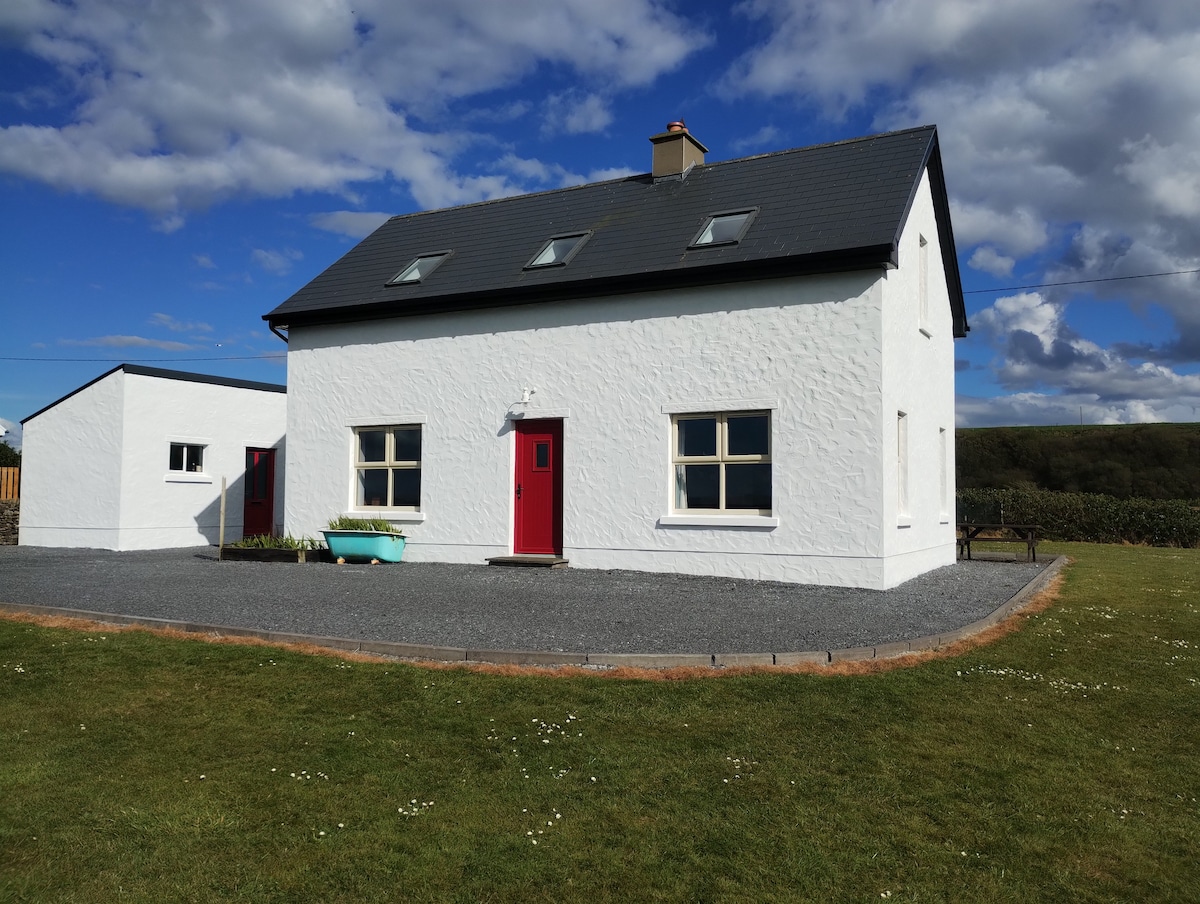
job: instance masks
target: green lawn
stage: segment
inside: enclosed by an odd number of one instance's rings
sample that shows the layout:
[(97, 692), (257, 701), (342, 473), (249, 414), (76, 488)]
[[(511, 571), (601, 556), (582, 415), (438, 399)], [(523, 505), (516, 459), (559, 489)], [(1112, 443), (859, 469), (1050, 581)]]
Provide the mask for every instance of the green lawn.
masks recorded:
[(138, 631), (85, 632), (0, 620), (0, 901), (59, 902), (640, 901), (1197, 901), (1200, 884), (1200, 550), (1044, 545), (1075, 557), (1056, 604), (1001, 641), (960, 656), (864, 676), (763, 673), (683, 682), (494, 674), (342, 660), (274, 649), (170, 639)]

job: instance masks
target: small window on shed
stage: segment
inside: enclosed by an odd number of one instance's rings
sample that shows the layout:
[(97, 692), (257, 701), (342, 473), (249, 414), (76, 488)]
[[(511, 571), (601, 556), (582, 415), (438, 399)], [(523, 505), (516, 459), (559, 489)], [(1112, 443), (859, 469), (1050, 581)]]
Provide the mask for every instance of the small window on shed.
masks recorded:
[(449, 251), (420, 255), (394, 277), (388, 281), (387, 285), (394, 285), (410, 283), (418, 283), (427, 277), (450, 255)]
[(589, 232), (552, 237), (526, 266), (526, 269), (561, 265), (565, 265), (580, 249), (590, 235)]
[(700, 247), (718, 245), (734, 244), (740, 241), (754, 218), (757, 210), (742, 211), (717, 214), (710, 216), (689, 247)]

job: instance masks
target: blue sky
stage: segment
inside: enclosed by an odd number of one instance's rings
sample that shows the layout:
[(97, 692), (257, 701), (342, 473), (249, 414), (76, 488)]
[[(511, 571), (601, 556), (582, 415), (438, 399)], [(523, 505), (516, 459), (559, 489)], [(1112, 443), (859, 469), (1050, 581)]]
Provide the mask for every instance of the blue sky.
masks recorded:
[(286, 382), (285, 348), (260, 319), (389, 215), (648, 171), (651, 136), (682, 116), (715, 161), (929, 123), (939, 126), (972, 333), (957, 344), (959, 425), (1200, 421), (1200, 272), (1200, 245), (1200, 6), (1192, 0), (749, 0), (733, 4), (636, 0), (214, 0), (173, 4), (141, 0), (7, 0), (0, 9), (0, 419), (18, 445), (20, 420), (123, 361), (273, 382)]

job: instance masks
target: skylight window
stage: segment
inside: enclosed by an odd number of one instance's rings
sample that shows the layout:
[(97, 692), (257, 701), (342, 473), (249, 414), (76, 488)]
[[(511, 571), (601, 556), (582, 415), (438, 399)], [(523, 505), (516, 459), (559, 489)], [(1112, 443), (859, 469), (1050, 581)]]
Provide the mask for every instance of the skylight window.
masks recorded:
[(740, 241), (756, 214), (756, 209), (711, 215), (689, 247), (697, 247), (717, 245), (734, 244)]
[(386, 285), (393, 285), (413, 283), (419, 283), (427, 277), (449, 256), (451, 252), (445, 251), (418, 256), (404, 269), (389, 281)]
[(561, 265), (565, 265), (580, 249), (591, 234), (591, 232), (580, 233), (553, 237), (549, 239), (536, 256), (526, 265), (526, 269)]

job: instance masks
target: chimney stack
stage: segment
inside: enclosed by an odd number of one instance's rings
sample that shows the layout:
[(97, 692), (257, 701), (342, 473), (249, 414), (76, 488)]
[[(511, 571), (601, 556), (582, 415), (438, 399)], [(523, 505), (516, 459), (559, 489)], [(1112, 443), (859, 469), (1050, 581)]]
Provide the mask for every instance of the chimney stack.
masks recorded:
[(653, 146), (652, 163), (652, 175), (654, 179), (677, 177), (682, 179), (695, 164), (704, 164), (704, 155), (708, 149), (689, 134), (683, 119), (669, 123), (665, 132), (649, 137)]

